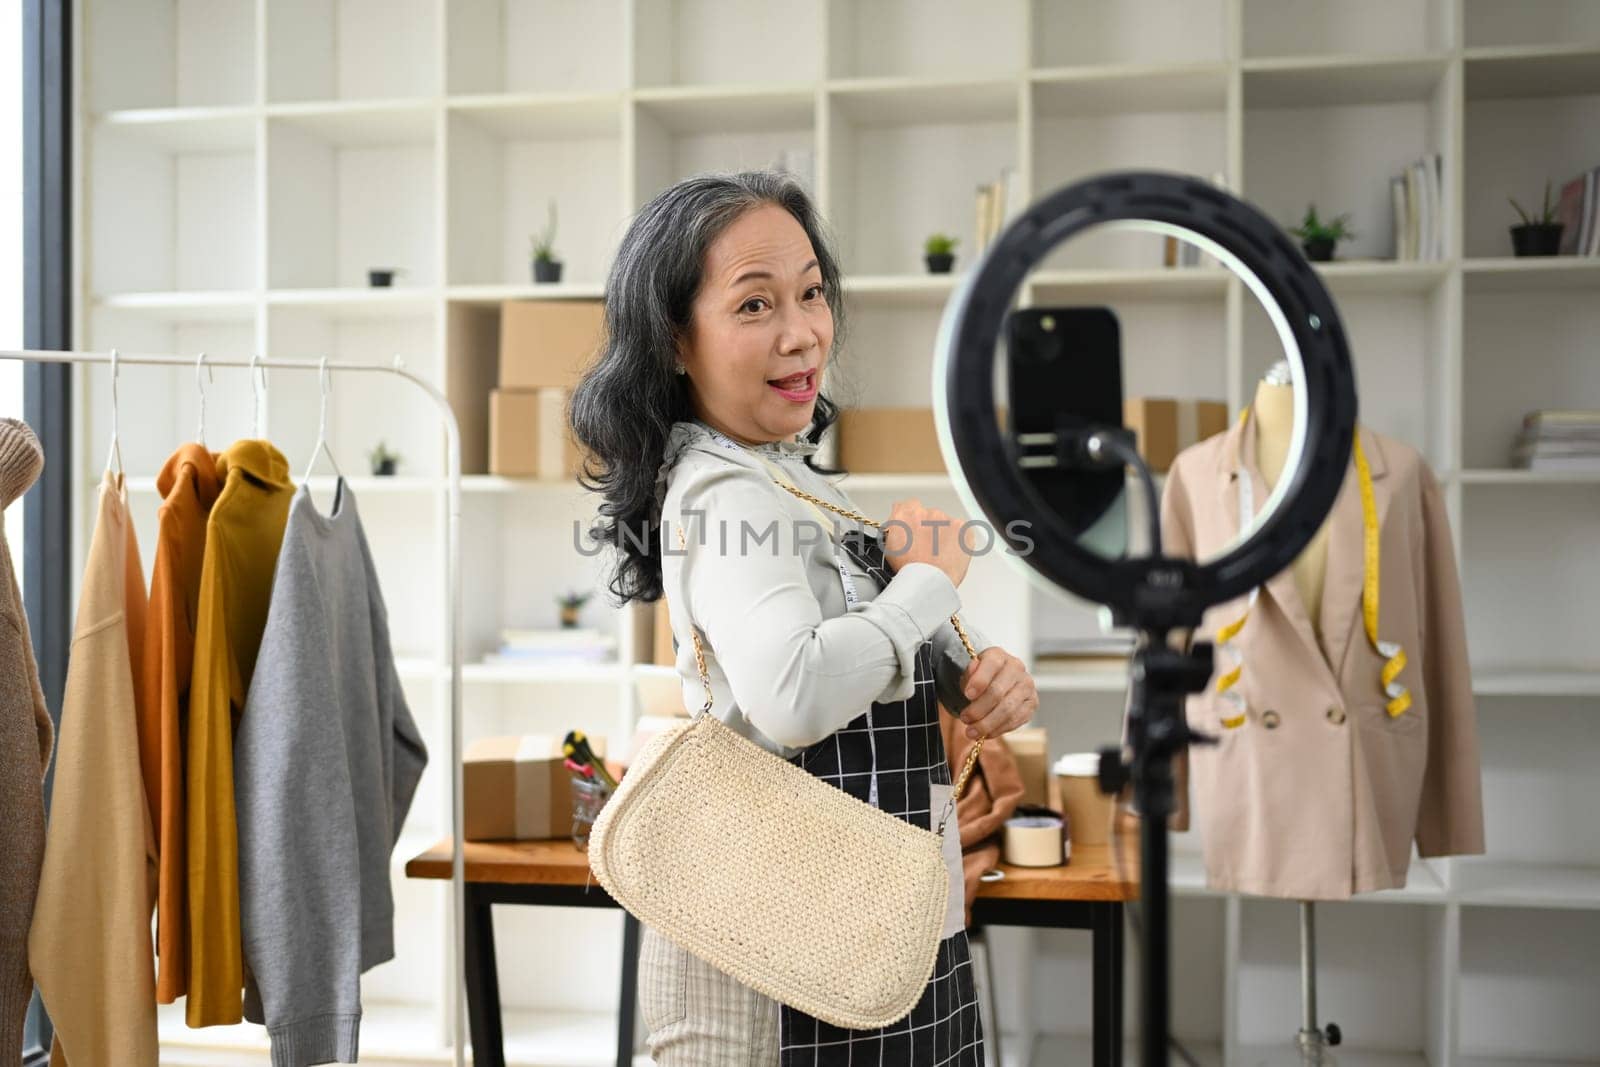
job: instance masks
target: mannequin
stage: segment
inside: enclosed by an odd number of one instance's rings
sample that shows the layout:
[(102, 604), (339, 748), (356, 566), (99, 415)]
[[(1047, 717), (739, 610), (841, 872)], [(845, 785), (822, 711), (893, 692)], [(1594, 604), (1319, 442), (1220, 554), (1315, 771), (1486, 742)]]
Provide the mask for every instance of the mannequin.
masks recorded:
[[(1257, 437), (1257, 462), (1269, 493), (1274, 490), (1283, 472), (1293, 434), (1294, 412), (1292, 383), (1287, 376), (1287, 364), (1280, 360), (1258, 384), (1253, 404)], [(1293, 574), (1298, 591), (1315, 631), (1321, 637), (1321, 607), (1326, 571), (1331, 524), (1325, 521), (1306, 548), (1293, 564)]]
[[(1257, 387), (1253, 403), (1256, 431), (1257, 463), (1269, 492), (1275, 488), (1285, 468), (1294, 426), (1294, 392), (1285, 361), (1280, 361), (1265, 375)], [(1327, 1046), (1339, 1044), (1343, 1036), (1337, 1024), (1329, 1023), (1325, 1031), (1316, 1021), (1315, 904), (1309, 901), (1299, 901), (1302, 996), (1302, 1024), (1295, 1040), (1304, 1064), (1332, 1064), (1334, 1059), (1322, 1050)], [(1331, 523), (1326, 520), (1291, 566), (1295, 584), (1316, 633), (1321, 638), (1321, 611)]]

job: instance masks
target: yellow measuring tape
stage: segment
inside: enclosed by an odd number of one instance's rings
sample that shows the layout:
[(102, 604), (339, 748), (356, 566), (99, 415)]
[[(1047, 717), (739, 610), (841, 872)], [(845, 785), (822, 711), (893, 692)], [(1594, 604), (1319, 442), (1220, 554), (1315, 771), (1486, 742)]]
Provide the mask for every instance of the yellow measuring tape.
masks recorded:
[[(1407, 662), (1403, 649), (1398, 643), (1380, 640), (1378, 636), (1380, 569), (1380, 539), (1376, 506), (1370, 470), (1358, 431), (1354, 440), (1354, 457), (1358, 475), (1363, 512), (1364, 556), (1363, 613), (1364, 629), (1370, 644), (1386, 661), (1381, 673), (1382, 689), (1387, 699), (1386, 710), (1391, 717), (1398, 717), (1411, 707), (1412, 699), (1407, 688), (1397, 681)], [(1234, 690), (1242, 675), (1244, 658), (1233, 642), (1243, 628), (1256, 601), (1259, 589), (1252, 589), (1245, 611), (1238, 619), (1218, 630), (1216, 647), (1232, 659), (1232, 668), (1219, 677), (1216, 688), (1218, 693), (1229, 698), (1235, 714), (1220, 716), (1224, 728), (1233, 729), (1245, 724), (1247, 707), (1244, 698)], [(1238, 469), (1236, 479), (1239, 490), (1240, 529), (1244, 529), (1254, 516), (1253, 484), (1247, 471)], [(1248, 415), (1247, 410), (1241, 417), (1241, 424)]]

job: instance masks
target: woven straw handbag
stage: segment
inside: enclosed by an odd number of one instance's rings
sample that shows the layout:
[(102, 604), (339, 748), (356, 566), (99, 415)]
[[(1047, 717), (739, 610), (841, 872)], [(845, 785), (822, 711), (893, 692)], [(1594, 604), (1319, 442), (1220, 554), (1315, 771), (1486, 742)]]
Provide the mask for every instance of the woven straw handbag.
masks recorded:
[[(935, 830), (927, 830), (871, 806), (750, 741), (709, 713), (712, 695), (699, 633), (690, 628), (706, 702), (691, 719), (658, 735), (641, 751), (592, 825), (588, 861), (597, 880), (622, 907), (681, 947), (762, 994), (836, 1026), (859, 1030), (886, 1026), (907, 1016), (923, 994), (934, 967), (948, 901), (949, 875), (941, 849), (943, 829), (974, 767), (983, 739), (973, 746)], [(778, 481), (789, 492), (870, 525), (880, 524)], [(977, 655), (955, 615), (951, 619), (970, 656)]]

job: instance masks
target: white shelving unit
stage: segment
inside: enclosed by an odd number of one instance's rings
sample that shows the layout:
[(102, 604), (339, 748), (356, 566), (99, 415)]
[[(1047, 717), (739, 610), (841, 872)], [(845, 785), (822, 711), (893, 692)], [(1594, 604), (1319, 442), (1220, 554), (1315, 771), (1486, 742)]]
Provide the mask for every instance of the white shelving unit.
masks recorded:
[[(701, 170), (769, 166), (781, 151), (813, 152), (812, 189), (842, 252), (851, 327), (833, 383), (851, 403), (926, 407), (936, 325), (956, 279), (922, 274), (919, 243), (934, 229), (958, 235), (958, 268), (973, 267), (973, 188), (1015, 165), (1027, 200), (1098, 170), (1155, 166), (1214, 176), (1289, 225), (1312, 199), (1327, 213), (1354, 213), (1353, 258), (1323, 268), (1352, 338), (1365, 423), (1416, 444), (1446, 481), (1462, 567), (1479, 705), (1490, 854), (1415, 864), (1410, 887), (1323, 909), (1323, 1014), (1343, 1024), (1350, 1063), (1448, 1065), (1595, 1060), (1593, 1009), (1600, 1000), (1600, 777), (1600, 664), (1587, 607), (1600, 599), (1593, 557), (1600, 478), (1505, 470), (1520, 415), (1535, 407), (1599, 407), (1600, 260), (1509, 258), (1507, 194), (1523, 199), (1592, 165), (1600, 135), (1600, 5), (1578, 0), (960, 0), (80, 0), (76, 344), (102, 349), (387, 361), (397, 356), (447, 390), (470, 428), (480, 407), (503, 299), (596, 298), (630, 215), (670, 182)], [(395, 861), (398, 958), (367, 976), (363, 1048), (445, 1059), (448, 906), (444, 888), (401, 878), (402, 861), (446, 826), (442, 443), (423, 404), (391, 383), (337, 383), (331, 407), (331, 449), (353, 477), (379, 437), (403, 453), (400, 478), (351, 477), (384, 584), (405, 684), (434, 754)], [(1262, 314), (1240, 284), (1217, 268), (1165, 269), (1153, 237), (1099, 234), (1056, 252), (1020, 294), (1022, 304), (1107, 303), (1121, 315), (1127, 392), (1222, 398), (1237, 412), (1276, 353)], [(1292, 906), (1208, 892), (1194, 840), (1176, 840), (1176, 1031), (1210, 1063), (1284, 1062), (1298, 1021)], [(464, 517), (468, 662), (480, 660), (502, 627), (547, 625), (555, 593), (597, 584), (601, 564), (574, 551), (573, 530), (594, 508), (577, 487), (489, 476), (483, 440), (468, 438)], [(621, 929), (618, 915), (506, 909), (500, 918), (501, 981), (513, 1058), (540, 1063), (605, 1063)], [(1089, 1028), (1087, 943), (1067, 933), (994, 932), (1008, 1065), (1071, 1060)], [(549, 671), (478, 664), (466, 672), (467, 737), (584, 728), (623, 744), (637, 712), (628, 666)], [(193, 376), (143, 370), (122, 376), (123, 444), (146, 562), (154, 543), (155, 471), (197, 422)], [(1042, 639), (1098, 633), (1092, 608), (1033, 585), (994, 554), (973, 561), (966, 609), (998, 643), (1027, 654)], [(1445, 160), (1448, 256), (1440, 262), (1393, 263), (1387, 178), (1432, 150)], [(1053, 757), (1116, 737), (1125, 681), (1114, 669), (1040, 672)], [(270, 376), (261, 425), (301, 476), (317, 427), (316, 379)], [(105, 375), (79, 370), (80, 489), (90, 502), (109, 425)], [(206, 439), (214, 448), (255, 432), (247, 377), (224, 371), (207, 390)], [(843, 484), (872, 513), (909, 494), (958, 512), (947, 476), (859, 474)], [(260, 1030), (194, 1034), (166, 1012), (162, 1032), (176, 1063), (265, 1047)], [(527, 244), (556, 201), (563, 283), (531, 285)], [(596, 600), (585, 623), (616, 628), (622, 665), (646, 658), (627, 616)], [(366, 288), (367, 268), (402, 268), (395, 289)], [(93, 510), (82, 507), (74, 552), (81, 561)], [(554, 944), (587, 946), (547, 967)], [(312, 490), (326, 505), (332, 480), (319, 473)]]

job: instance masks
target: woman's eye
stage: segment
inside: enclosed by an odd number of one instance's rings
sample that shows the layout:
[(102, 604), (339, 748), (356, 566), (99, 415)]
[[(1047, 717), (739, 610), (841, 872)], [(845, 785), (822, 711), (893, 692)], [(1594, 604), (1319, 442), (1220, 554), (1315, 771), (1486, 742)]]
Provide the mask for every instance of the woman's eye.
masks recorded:
[(820, 284), (812, 286), (808, 291), (808, 294), (815, 294), (813, 298), (821, 298), (823, 291), (823, 286)]
[(752, 304), (761, 304), (765, 303), (764, 298), (755, 297), (748, 300), (741, 306), (741, 310), (753, 314), (757, 312), (758, 308), (752, 308)]

